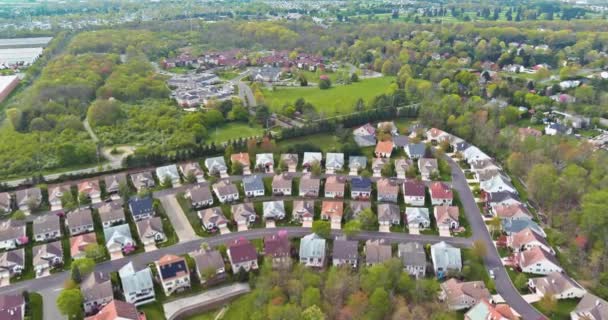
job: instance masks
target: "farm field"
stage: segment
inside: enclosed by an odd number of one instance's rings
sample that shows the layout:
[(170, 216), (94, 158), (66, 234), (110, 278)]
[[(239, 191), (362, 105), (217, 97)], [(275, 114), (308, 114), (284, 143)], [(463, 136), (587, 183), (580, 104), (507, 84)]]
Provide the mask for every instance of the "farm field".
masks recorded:
[(327, 90), (322, 90), (317, 87), (305, 87), (283, 88), (277, 87), (274, 91), (266, 90), (263, 91), (266, 104), (275, 112), (280, 111), (285, 104), (293, 104), (298, 98), (302, 98), (311, 103), (316, 107), (318, 112), (328, 116), (349, 113), (353, 111), (355, 102), (361, 97), (365, 102), (367, 106), (373, 98), (384, 92), (390, 84), (394, 81), (394, 77), (380, 77), (382, 78), (365, 79), (358, 82), (347, 85), (334, 86)]

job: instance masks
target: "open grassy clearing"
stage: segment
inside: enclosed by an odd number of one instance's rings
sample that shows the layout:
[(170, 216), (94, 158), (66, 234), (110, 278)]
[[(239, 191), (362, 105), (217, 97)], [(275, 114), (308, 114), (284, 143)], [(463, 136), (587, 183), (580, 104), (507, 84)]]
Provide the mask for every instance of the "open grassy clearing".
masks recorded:
[(213, 142), (217, 143), (240, 138), (246, 138), (254, 136), (261, 136), (264, 131), (262, 127), (257, 125), (252, 127), (245, 123), (232, 122), (216, 128), (209, 129), (208, 132), (209, 135), (208, 140), (209, 143)]
[(359, 98), (363, 99), (367, 105), (371, 102), (373, 98), (385, 92), (388, 86), (394, 81), (394, 77), (380, 77), (382, 78), (365, 79), (358, 82), (347, 85), (334, 86), (326, 90), (322, 90), (317, 87), (300, 87), (286, 88), (276, 87), (273, 91), (264, 89), (263, 93), (265, 98), (265, 103), (275, 112), (281, 111), (282, 107), (286, 104), (293, 104), (298, 98), (302, 98), (311, 103), (316, 107), (318, 112), (328, 116), (350, 113), (354, 111), (354, 105)]

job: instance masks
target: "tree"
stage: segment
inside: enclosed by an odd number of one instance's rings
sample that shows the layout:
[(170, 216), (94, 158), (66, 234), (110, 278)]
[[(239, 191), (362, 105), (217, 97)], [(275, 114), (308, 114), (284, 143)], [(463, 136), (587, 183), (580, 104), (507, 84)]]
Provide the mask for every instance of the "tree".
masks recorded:
[(329, 77), (325, 75), (322, 75), (319, 79), (319, 87), (321, 90), (325, 90), (331, 88), (331, 81)]
[(483, 240), (478, 239), (473, 242), (472, 251), (473, 257), (475, 257), (480, 262), (487, 253), (487, 247), (483, 241)]
[(499, 216), (494, 216), (488, 223), (489, 226), (491, 231), (494, 236), (502, 230), (502, 222)]
[(129, 199), (129, 197), (131, 193), (131, 191), (127, 183), (125, 182), (120, 182), (119, 185), (119, 194), (122, 199)]
[(321, 237), (326, 238), (326, 239), (330, 237), (331, 233), (331, 226), (329, 221), (317, 220), (313, 221), (312, 228), (313, 233), (314, 233)]
[(77, 267), (73, 267), (71, 271), (71, 280), (78, 284), (82, 282), (82, 277), (80, 271), (80, 269), (76, 266)]
[(237, 161), (233, 161), (231, 164), (231, 173), (234, 175), (241, 175), (243, 172), (243, 166), (241, 162)]
[(321, 166), (319, 162), (317, 161), (315, 161), (311, 166), (310, 171), (312, 175), (316, 177), (320, 177), (321, 173)]
[(92, 103), (88, 110), (87, 115), (88, 120), (92, 126), (111, 126), (116, 124), (120, 119), (124, 118), (124, 114), (122, 110), (118, 104), (118, 100), (97, 100)]
[(355, 72), (352, 73), (350, 78), (352, 82), (357, 82), (359, 81), (359, 77), (357, 73)]
[(345, 225), (343, 229), (343, 233), (349, 238), (357, 234), (361, 231), (361, 223), (358, 219), (355, 219), (348, 221)]
[(373, 211), (372, 212), (371, 208), (367, 208), (358, 213), (357, 218), (361, 223), (361, 229), (370, 231), (373, 230), (377, 230), (377, 218)]
[(514, 286), (518, 289), (520, 290), (526, 288), (526, 287), (528, 284), (528, 280), (525, 274), (521, 273), (520, 273), (515, 277), (514, 282)]
[(26, 216), (24, 212), (20, 210), (16, 210), (12, 215), (12, 219), (17, 220), (23, 220), (27, 217)]
[(391, 308), (391, 304), (386, 302), (390, 300), (390, 296), (384, 288), (376, 288), (371, 295), (369, 299), (369, 307), (367, 313), (370, 319), (382, 319), (390, 312)]
[(543, 295), (543, 296), (539, 301), (539, 306), (543, 311), (543, 313), (547, 314), (551, 317), (556, 310), (557, 312), (557, 302), (551, 293), (547, 293)]
[(326, 318), (324, 314), (321, 310), (317, 305), (312, 305), (304, 310), (302, 313), (302, 319), (305, 320), (325, 320)]
[(73, 289), (68, 289), (62, 290), (57, 299), (56, 303), (60, 313), (70, 318), (80, 318), (82, 315), (82, 309), (83, 297), (79, 288), (75, 288)]
[(321, 293), (319, 289), (320, 288), (312, 287), (307, 287), (304, 291), (302, 295), (302, 300), (301, 304), (304, 308), (308, 308), (308, 307), (321, 305)]
[(72, 262), (71, 267), (72, 265), (72, 271), (74, 268), (78, 268), (81, 275), (85, 275), (91, 273), (94, 269), (96, 264), (94, 260), (90, 258), (79, 258), (81, 259), (76, 259)]
[(304, 87), (308, 86), (308, 81), (306, 75), (303, 73), (299, 73), (298, 77), (298, 81), (300, 85), (300, 86)]
[(265, 127), (269, 124), (267, 122), (270, 118), (271, 113), (267, 105), (260, 105), (256, 107), (255, 114), (255, 118), (257, 122), (261, 124)]

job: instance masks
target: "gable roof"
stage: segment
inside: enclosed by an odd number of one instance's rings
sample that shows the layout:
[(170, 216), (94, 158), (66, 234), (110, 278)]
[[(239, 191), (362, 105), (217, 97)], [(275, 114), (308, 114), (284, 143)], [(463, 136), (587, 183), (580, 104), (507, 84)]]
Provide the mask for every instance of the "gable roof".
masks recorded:
[(105, 186), (106, 186), (106, 190), (118, 191), (119, 188), (121, 184), (126, 184), (127, 180), (126, 173), (115, 173), (117, 174), (108, 175), (104, 176)]
[(10, 219), (4, 221), (0, 221), (0, 241), (14, 240), (17, 239), (22, 238), (26, 236), (26, 225), (25, 221)]
[(394, 179), (382, 178), (381, 179), (377, 181), (377, 190), (379, 195), (397, 195), (399, 192), (399, 185), (398, 181)]
[(221, 254), (218, 250), (200, 250), (189, 254), (195, 260), (196, 266), (200, 276), (206, 269), (212, 269), (216, 270), (224, 268), (224, 262), (223, 258)]
[(510, 205), (497, 205), (493, 207), (493, 210), (496, 215), (497, 216), (502, 219), (516, 218), (527, 217), (531, 218), (529, 211), (521, 204), (514, 204)]
[(127, 223), (115, 226), (104, 229), (104, 237), (106, 241), (106, 246), (114, 244), (118, 244), (122, 246), (129, 242), (133, 242), (133, 239), (131, 235), (129, 226)]
[(33, 258), (33, 265), (36, 266), (41, 265), (46, 263), (49, 258), (53, 257), (57, 257), (63, 260), (63, 253), (62, 244), (60, 240), (40, 245), (34, 247), (32, 252)]
[(153, 237), (155, 233), (160, 233), (164, 235), (164, 232), (161, 217), (150, 217), (152, 218), (140, 220), (136, 222), (136, 227), (141, 239)]
[(529, 228), (526, 228), (512, 235), (511, 245), (515, 248), (519, 248), (527, 244), (535, 241), (549, 248), (550, 246), (546, 239)]
[(66, 184), (62, 184), (64, 185), (59, 185), (49, 186), (48, 189), (49, 202), (61, 201), (62, 196), (72, 191), (70, 189), (70, 185)]
[(33, 222), (33, 231), (34, 235), (57, 231), (61, 229), (60, 224), (60, 219), (57, 215), (53, 214), (47, 214), (36, 218)]
[(322, 153), (320, 152), (305, 152), (303, 158), (303, 165), (311, 165), (314, 163), (312, 162), (317, 162), (320, 164), (322, 160)]
[(350, 211), (353, 217), (355, 217), (362, 211), (367, 209), (371, 209), (371, 202), (367, 201), (350, 201), (349, 203)]
[(425, 197), (425, 188), (426, 188), (423, 182), (416, 180), (409, 180), (404, 182), (404, 196), (421, 197)]
[(395, 147), (404, 147), (408, 145), (409, 143), (409, 137), (402, 135), (396, 135), (398, 136), (393, 136), (393, 143)]
[(461, 253), (460, 249), (452, 246), (448, 244), (443, 241), (432, 245), (431, 246), (431, 256), (435, 267), (440, 266), (440, 267), (451, 266), (455, 265), (460, 267), (462, 266)]
[(81, 283), (80, 288), (85, 302), (86, 301), (93, 301), (107, 297), (112, 297), (113, 295), (112, 284), (110, 278), (107, 274), (101, 272), (93, 271), (85, 277)]
[(261, 154), (256, 154), (256, 166), (261, 166), (274, 165), (274, 158), (272, 153), (259, 153)]
[(124, 220), (125, 218), (124, 210), (121, 202), (117, 201), (111, 201), (113, 202), (104, 203), (98, 210), (99, 215), (102, 222), (106, 222), (116, 220)]
[(189, 191), (191, 201), (195, 203), (204, 202), (208, 201), (213, 200), (213, 197), (210, 190), (208, 185), (197, 185), (187, 190)]
[(237, 239), (229, 245), (229, 249), (228, 253), (231, 258), (231, 261), (235, 264), (250, 261), (257, 260), (257, 252), (255, 248), (250, 241), (244, 238)]
[(264, 218), (269, 219), (276, 219), (282, 216), (284, 217), (285, 215), (285, 210), (284, 203), (281, 199), (276, 201), (267, 201), (263, 202), (263, 212)]
[(202, 210), (197, 213), (199, 217), (202, 221), (205, 226), (206, 226), (210, 223), (211, 223), (216, 226), (220, 225), (225, 224), (229, 221), (227, 219), (224, 215), (220, 207), (212, 207), (214, 208), (209, 208)]
[(321, 214), (332, 218), (335, 217), (342, 217), (343, 215), (343, 202), (341, 201), (323, 201), (322, 204)]
[(159, 271), (159, 275), (162, 281), (166, 281), (174, 278), (183, 276), (189, 274), (189, 270), (185, 258), (179, 256), (173, 255), (165, 255), (155, 262)]
[(514, 314), (510, 306), (506, 304), (502, 304), (494, 305), (489, 302), (485, 299), (482, 299), (465, 314), (465, 319), (470, 320), (515, 320), (520, 318)]
[(398, 245), (398, 251), (402, 260), (403, 265), (426, 266), (427, 263), (426, 258), (426, 254), (423, 245), (417, 242), (410, 242), (406, 243), (402, 243)]
[(276, 234), (269, 235), (264, 237), (264, 249), (265, 255), (273, 258), (288, 257), (290, 256), (290, 251), (291, 247), (286, 231), (280, 231)]
[(312, 233), (301, 238), (300, 244), (300, 248), (299, 253), (300, 257), (325, 257), (325, 246), (326, 240), (322, 238), (314, 233)]
[(66, 218), (68, 226), (71, 228), (89, 225), (93, 225), (93, 220), (91, 210), (87, 208), (80, 208), (76, 210), (68, 213)]
[(358, 259), (358, 241), (351, 241), (343, 239), (336, 239), (333, 244), (333, 249), (332, 253), (333, 259), (346, 260), (354, 260)]
[(238, 190), (236, 186), (232, 183), (227, 180), (220, 180), (220, 181), (214, 184), (213, 185), (213, 189), (221, 195), (225, 195), (238, 194)]
[(537, 223), (530, 219), (502, 219), (502, 228), (505, 232), (510, 233), (515, 233), (520, 231), (526, 228), (530, 228), (533, 231), (546, 238), (546, 235), (543, 229)]
[(453, 194), (451, 189), (449, 186), (442, 182), (433, 182), (430, 186), (429, 188), (430, 194), (432, 198), (441, 199), (453, 199)]
[(227, 167), (224, 159), (221, 155), (217, 157), (213, 157), (205, 159), (205, 165), (210, 172), (227, 170)]
[(293, 203), (293, 216), (309, 217), (313, 217), (314, 215), (314, 200), (294, 200)]
[(136, 292), (147, 289), (153, 288), (153, 279), (152, 272), (149, 267), (145, 267), (139, 270), (135, 268), (134, 263), (130, 261), (121, 268), (119, 270), (119, 274), (124, 292)]
[(320, 187), (320, 179), (312, 176), (311, 174), (304, 174), (300, 180), (299, 190), (308, 192), (309, 191), (318, 191)]
[(462, 282), (453, 278), (451, 278), (440, 285), (444, 293), (446, 294), (447, 302), (450, 305), (457, 305), (461, 304), (462, 296), (469, 297), (477, 301), (484, 299), (490, 300), (492, 298), (491, 294), (482, 281), (478, 281)]
[(357, 176), (350, 180), (351, 187), (351, 191), (371, 191), (372, 185), (372, 183), (370, 179), (365, 177)]
[(395, 169), (397, 173), (406, 171), (413, 165), (413, 161), (411, 159), (399, 158), (397, 159), (396, 159), (394, 163)]
[(204, 175), (204, 173), (200, 166), (198, 162), (192, 161), (190, 162), (186, 162), (179, 165), (180, 170), (186, 179), (189, 175), (197, 176)]
[(25, 300), (23, 294), (2, 294), (0, 297), (0, 319), (7, 320), (22, 320), (21, 316), (24, 311), (25, 305)]
[(10, 251), (7, 251), (0, 253), (0, 270), (16, 265), (20, 266), (25, 267), (25, 249), (21, 248), (23, 249), (18, 249)]
[(395, 220), (399, 220), (400, 222), (400, 210), (399, 206), (395, 204), (382, 203), (377, 205), (377, 207), (378, 221), (383, 222), (391, 222)]
[(281, 154), (280, 159), (280, 161), (284, 162), (286, 165), (291, 166), (297, 166), (299, 161), (299, 157), (298, 154), (292, 153), (288, 153), (284, 154)]
[(456, 206), (435, 206), (434, 209), (434, 213), (437, 225), (445, 224), (449, 224), (450, 220), (456, 221), (459, 221), (459, 208)]
[(349, 168), (354, 169), (363, 169), (366, 167), (367, 163), (367, 157), (363, 156), (350, 156), (349, 159)]
[(156, 168), (156, 174), (160, 181), (163, 181), (167, 177), (172, 180), (179, 180), (180, 178), (178, 170), (176, 165), (174, 164), (170, 164), (172, 165), (163, 166)]
[(151, 196), (140, 197), (138, 196), (134, 196), (129, 199), (129, 207), (133, 216), (135, 217), (143, 215), (149, 214), (152, 209), (153, 211), (153, 201)]
[(421, 224), (430, 224), (430, 214), (428, 208), (420, 207), (406, 207), (405, 213), (408, 225), (417, 226)]
[(244, 176), (242, 180), (243, 186), (245, 192), (249, 191), (253, 191), (264, 190), (264, 183), (262, 177), (257, 175), (251, 175), (249, 176)]
[(232, 204), (231, 210), (233, 218), (236, 222), (243, 221), (247, 221), (251, 215), (256, 216), (256, 214), (253, 203), (251, 202), (243, 202), (245, 203), (241, 203), (233, 205)]
[(133, 184), (136, 189), (140, 189), (144, 187), (153, 186), (155, 185), (155, 182), (152, 173), (148, 171), (142, 171), (144, 172), (135, 173), (131, 174), (131, 179)]
[(588, 292), (581, 300), (576, 307), (571, 313), (572, 314), (576, 315), (580, 318), (584, 319), (584, 316), (591, 316), (593, 320), (608, 320), (608, 302)]
[(419, 170), (423, 173), (431, 174), (433, 171), (437, 171), (438, 170), (438, 166), (437, 159), (431, 158), (420, 158), (418, 161)]
[(533, 283), (535, 287), (545, 294), (557, 295), (574, 288), (582, 290), (586, 290), (582, 286), (575, 281), (566, 274), (561, 272), (552, 272), (543, 277), (535, 278), (530, 279)]
[(288, 189), (292, 187), (292, 175), (287, 173), (282, 173), (284, 174), (278, 174), (274, 176), (273, 177), (272, 184), (272, 188), (275, 189)]
[(519, 261), (520, 267), (524, 268), (541, 262), (546, 261), (551, 263), (559, 267), (559, 263), (556, 258), (556, 257), (551, 254), (544, 249), (540, 247), (534, 247), (528, 250), (520, 252), (519, 257)]
[(392, 258), (392, 249), (390, 244), (384, 244), (384, 242), (380, 240), (367, 240), (365, 244), (366, 263), (371, 264), (379, 263), (383, 262)]
[(97, 245), (97, 240), (95, 232), (89, 232), (91, 233), (81, 234), (70, 238), (70, 252), (72, 257), (75, 257), (83, 253), (84, 253), (85, 249), (90, 245)]
[(385, 140), (383, 141), (378, 141), (378, 142), (375, 149), (375, 153), (389, 154), (393, 152), (392, 151), (394, 147), (393, 141), (391, 140)]
[(411, 143), (406, 146), (406, 150), (409, 155), (421, 157), (425, 155), (426, 149), (426, 145), (423, 143)]
[(144, 320), (137, 309), (133, 304), (118, 300), (114, 299), (114, 300), (105, 306), (95, 315), (86, 318), (85, 320), (114, 320), (118, 319), (125, 320)]
[(30, 199), (34, 201), (36, 205), (39, 205), (42, 198), (42, 196), (41, 189), (37, 187), (34, 187), (30, 188), (16, 191), (16, 202), (18, 206), (23, 205), (28, 205), (30, 200)]
[(343, 153), (327, 153), (326, 156), (326, 162), (325, 166), (328, 168), (332, 168), (341, 167), (343, 166), (345, 162)]
[(327, 177), (325, 185), (325, 192), (332, 192), (343, 193), (345, 189), (346, 179), (344, 176), (332, 176), (334, 175)]

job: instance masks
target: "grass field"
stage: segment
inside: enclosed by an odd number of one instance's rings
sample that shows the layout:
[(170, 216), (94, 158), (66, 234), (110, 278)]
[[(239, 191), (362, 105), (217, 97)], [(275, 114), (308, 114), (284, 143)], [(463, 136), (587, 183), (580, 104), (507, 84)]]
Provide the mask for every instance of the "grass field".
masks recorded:
[(345, 85), (335, 86), (327, 90), (321, 90), (317, 87), (303, 87), (283, 88), (277, 87), (274, 91), (266, 90), (263, 91), (266, 103), (274, 111), (280, 111), (285, 103), (292, 104), (299, 98), (303, 98), (314, 105), (319, 113), (323, 113), (326, 116), (349, 113), (354, 111), (354, 106), (357, 100), (361, 97), (368, 105), (373, 98), (385, 92), (388, 86), (394, 81), (394, 77), (380, 77), (382, 78), (365, 79), (350, 85)]
[(254, 136), (261, 136), (264, 131), (262, 127), (255, 125), (257, 126), (252, 127), (245, 123), (234, 122), (215, 128), (208, 130), (209, 135), (208, 142), (225, 142), (231, 139), (242, 138), (240, 137), (246, 138)]
[(557, 320), (566, 320), (570, 319), (570, 312), (575, 309), (580, 300), (581, 299), (566, 299), (564, 300), (557, 300), (557, 306), (555, 312), (551, 313), (543, 309), (540, 303), (534, 303), (533, 306), (537, 308), (541, 312), (546, 315), (550, 317), (550, 319)]

